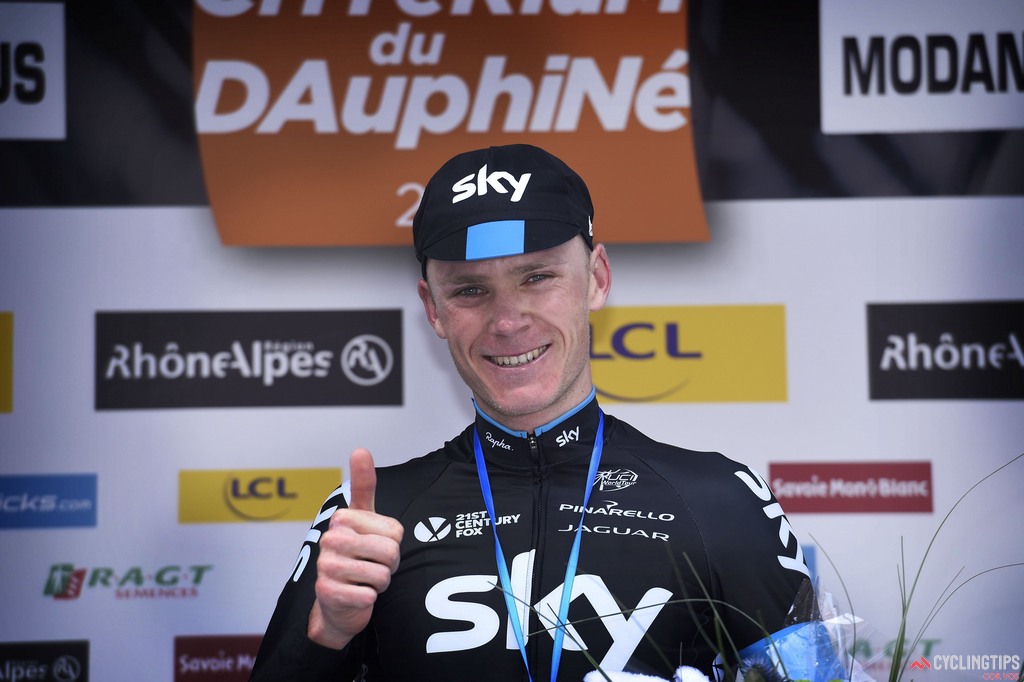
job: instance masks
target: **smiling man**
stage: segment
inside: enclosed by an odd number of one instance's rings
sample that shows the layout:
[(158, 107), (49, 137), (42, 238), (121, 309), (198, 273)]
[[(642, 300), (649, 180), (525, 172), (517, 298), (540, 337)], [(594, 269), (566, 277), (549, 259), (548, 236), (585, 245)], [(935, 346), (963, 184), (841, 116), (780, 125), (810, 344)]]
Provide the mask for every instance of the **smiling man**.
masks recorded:
[(414, 222), (414, 246), (424, 274), (417, 288), (429, 323), (449, 348), (455, 366), (473, 396), (475, 422), (438, 450), (400, 465), (376, 469), (367, 450), (353, 451), (348, 481), (328, 498), (307, 537), (265, 636), (252, 680), (581, 680), (592, 669), (670, 676), (679, 665), (735, 674), (746, 648), (812, 614), (792, 609), (806, 585), (807, 571), (798, 542), (763, 477), (721, 454), (692, 451), (656, 442), (599, 408), (589, 362), (589, 314), (605, 305), (612, 276), (605, 247), (593, 240), (593, 208), (586, 184), (565, 163), (535, 146), (513, 145), (461, 153), (440, 168), (428, 184)]

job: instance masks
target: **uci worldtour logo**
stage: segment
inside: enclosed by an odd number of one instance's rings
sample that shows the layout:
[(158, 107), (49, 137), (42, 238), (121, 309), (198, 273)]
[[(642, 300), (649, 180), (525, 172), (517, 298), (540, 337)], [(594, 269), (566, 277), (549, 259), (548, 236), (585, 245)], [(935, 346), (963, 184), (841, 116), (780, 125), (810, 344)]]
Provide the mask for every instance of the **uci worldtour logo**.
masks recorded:
[(636, 484), (639, 476), (631, 470), (627, 469), (615, 469), (611, 470), (599, 471), (596, 478), (596, 482), (599, 491), (619, 491), (630, 487)]

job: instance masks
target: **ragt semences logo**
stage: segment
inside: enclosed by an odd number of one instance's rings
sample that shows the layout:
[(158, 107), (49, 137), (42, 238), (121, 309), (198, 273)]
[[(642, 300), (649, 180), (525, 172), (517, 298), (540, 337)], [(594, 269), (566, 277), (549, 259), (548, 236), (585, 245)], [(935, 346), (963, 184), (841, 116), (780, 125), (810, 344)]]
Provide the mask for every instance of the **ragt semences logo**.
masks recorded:
[[(561, 157), (584, 177), (598, 204), (594, 234), (602, 242), (662, 242), (705, 241), (708, 235), (698, 183), (690, 120), (686, 3), (681, 0), (586, 2), (559, 0), (425, 2), (421, 0), (363, 0), (284, 2), (237, 0), (197, 0), (193, 19), (195, 117), (208, 196), (223, 243), (237, 245), (409, 245), (409, 228), (428, 176), (454, 154), (488, 145), (526, 142), (541, 146)], [(288, 40), (267, 40), (270, 34), (288, 36)], [(636, 220), (637, 206), (643, 206), (643, 220)]]
[(117, 600), (142, 599), (186, 599), (199, 597), (201, 584), (214, 567), (208, 564), (200, 565), (183, 565), (171, 564), (154, 568), (138, 566), (117, 569), (110, 567), (80, 567), (68, 562), (51, 565), (42, 595), (56, 600), (67, 601), (79, 599), (87, 593), (112, 593)]

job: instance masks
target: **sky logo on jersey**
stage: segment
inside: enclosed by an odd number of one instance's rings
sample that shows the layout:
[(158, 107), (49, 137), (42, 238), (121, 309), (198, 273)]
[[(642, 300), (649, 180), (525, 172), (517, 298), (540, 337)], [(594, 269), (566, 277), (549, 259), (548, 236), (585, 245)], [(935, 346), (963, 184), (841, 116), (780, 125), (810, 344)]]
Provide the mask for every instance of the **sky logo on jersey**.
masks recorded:
[[(427, 654), (473, 649), (483, 646), (497, 637), (503, 638), (509, 650), (518, 647), (510, 627), (503, 636), (500, 624), (510, 622), (503, 610), (500, 614), (481, 601), (484, 594), (500, 588), (498, 575), (461, 575), (444, 579), (430, 588), (425, 598), (425, 608), (435, 619), (451, 622), (451, 630), (437, 629), (426, 641)], [(600, 575), (578, 574), (574, 580), (571, 602), (587, 602), (594, 612), (602, 615), (598, 621), (605, 631), (602, 644), (610, 640), (610, 644), (598, 664), (604, 670), (622, 670), (659, 614), (672, 597), (670, 590), (655, 586), (646, 590), (636, 605), (624, 604), (612, 594)], [(563, 586), (559, 585), (546, 595), (540, 596), (532, 594), (536, 549), (516, 555), (511, 562), (510, 579), (516, 603), (520, 605), (520, 621), (527, 624), (531, 613), (541, 614), (558, 613)], [(596, 642), (587, 643), (574, 625), (568, 624), (563, 647), (565, 651), (595, 650)], [(545, 628), (533, 635), (524, 627), (524, 639), (528, 642), (531, 636), (554, 636), (554, 628)], [(435, 627), (448, 627), (444, 622)]]
[(97, 474), (67, 474), (63, 475), (22, 475), (0, 476), (0, 528), (95, 527), (97, 523)]
[(831, 134), (948, 131), (1024, 128), (1024, 3), (995, 0), (860, 0), (822, 0), (820, 7), (820, 79), (822, 130)]
[(0, 413), (8, 413), (13, 411), (13, 327), (14, 321), (12, 312), (0, 312)]
[(66, 138), (64, 5), (60, 3), (12, 3), (0, 3), (0, 139), (13, 140), (60, 140)]
[(592, 336), (591, 353), (594, 381), (598, 394), (607, 402), (677, 403), (682, 402), (770, 402), (787, 400), (785, 328), (785, 308), (780, 305), (607, 307), (591, 315)]
[(178, 521), (183, 524), (264, 521), (307, 521), (309, 510), (323, 500), (325, 485), (341, 479), (341, 468), (312, 468), (308, 469), (179, 471), (179, 498)]
[[(687, 7), (683, 0), (605, 3), (548, 1), (532, 2), (266, 2), (197, 0), (193, 16), (194, 111), (208, 199), (223, 243), (235, 245), (409, 245), (411, 223), (429, 176), (455, 151), (511, 143), (536, 143), (563, 159), (585, 178), (592, 194), (602, 197), (600, 234), (603, 242), (647, 243), (705, 241), (709, 238), (697, 174), (691, 124)], [(526, 187), (527, 177), (499, 178), (501, 169), (486, 169), (455, 186), (456, 198), (505, 188), (513, 202)], [(268, 29), (294, 39), (267, 42)], [(635, 206), (644, 205), (644, 221), (635, 221)], [(606, 33), (616, 40), (593, 40)], [(644, 172), (621, 173), (623, 167)]]
[[(761, 510), (770, 519), (778, 519), (779, 528), (778, 537), (782, 553), (776, 556), (780, 565), (784, 568), (802, 573), (810, 578), (809, 571), (803, 557), (803, 547), (799, 543), (787, 518), (780, 504), (774, 497), (770, 487), (759, 473), (747, 467), (734, 473), (760, 501), (766, 503)], [(792, 543), (795, 547), (795, 553), (791, 557), (789, 547)]]

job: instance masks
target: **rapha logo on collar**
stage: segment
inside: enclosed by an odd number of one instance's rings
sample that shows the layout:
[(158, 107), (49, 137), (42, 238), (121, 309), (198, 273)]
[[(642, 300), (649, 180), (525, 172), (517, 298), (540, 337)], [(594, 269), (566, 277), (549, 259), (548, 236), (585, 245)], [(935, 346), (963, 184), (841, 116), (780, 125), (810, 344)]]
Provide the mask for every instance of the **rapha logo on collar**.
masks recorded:
[(599, 471), (596, 477), (596, 481), (600, 491), (613, 491), (625, 489), (637, 483), (638, 475), (631, 470), (625, 469), (615, 469), (613, 470)]
[[(501, 194), (507, 194), (512, 188), (511, 202), (517, 202), (522, 198), (531, 177), (532, 173), (524, 173), (518, 178), (505, 171), (495, 171), (489, 174), (485, 163), (475, 175), (471, 174), (461, 179), (452, 186), (452, 190), (456, 193), (452, 200), (453, 204), (477, 195), (483, 196), (487, 193), (488, 187)], [(504, 186), (503, 181), (510, 187)]]
[(511, 451), (513, 447), (509, 444), (505, 443), (504, 438), (500, 441), (495, 439), (489, 431), (485, 435), (485, 439), (490, 443), (492, 448), (497, 447), (502, 449)]

